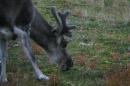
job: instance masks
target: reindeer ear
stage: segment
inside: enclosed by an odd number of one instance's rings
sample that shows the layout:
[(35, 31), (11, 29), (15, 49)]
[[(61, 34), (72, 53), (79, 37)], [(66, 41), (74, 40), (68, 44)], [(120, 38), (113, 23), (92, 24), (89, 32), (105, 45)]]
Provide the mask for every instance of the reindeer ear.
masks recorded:
[(74, 25), (68, 25), (68, 29), (71, 30), (75, 29), (77, 27)]
[(66, 17), (70, 15), (70, 11), (66, 11), (64, 14)]

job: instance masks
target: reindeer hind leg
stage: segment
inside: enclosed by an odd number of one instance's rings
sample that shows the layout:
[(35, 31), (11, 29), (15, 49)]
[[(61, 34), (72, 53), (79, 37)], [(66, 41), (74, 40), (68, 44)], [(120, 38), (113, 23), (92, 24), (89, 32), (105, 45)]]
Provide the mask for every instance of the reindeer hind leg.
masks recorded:
[(6, 40), (2, 39), (0, 39), (0, 83), (2, 83), (7, 82), (6, 69), (6, 61), (7, 55), (6, 57), (7, 53), (6, 47), (7, 43)]

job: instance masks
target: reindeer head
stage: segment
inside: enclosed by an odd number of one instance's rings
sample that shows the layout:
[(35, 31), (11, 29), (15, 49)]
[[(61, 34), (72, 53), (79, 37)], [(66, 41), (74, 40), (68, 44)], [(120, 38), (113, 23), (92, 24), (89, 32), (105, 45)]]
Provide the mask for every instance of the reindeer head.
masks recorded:
[(71, 30), (75, 28), (75, 26), (69, 25), (68, 25), (66, 20), (68, 15), (69, 15), (69, 12), (57, 12), (55, 7), (52, 7), (51, 10), (52, 14), (55, 19), (57, 23), (57, 25), (56, 26), (52, 28), (51, 35), (51, 37), (49, 37), (50, 39), (48, 42), (48, 54), (51, 62), (54, 63), (54, 62), (58, 63), (58, 64), (62, 70), (66, 70), (71, 69), (69, 68), (73, 66), (73, 63), (71, 58), (68, 54), (66, 50), (67, 45), (71, 36), (72, 36), (71, 31)]

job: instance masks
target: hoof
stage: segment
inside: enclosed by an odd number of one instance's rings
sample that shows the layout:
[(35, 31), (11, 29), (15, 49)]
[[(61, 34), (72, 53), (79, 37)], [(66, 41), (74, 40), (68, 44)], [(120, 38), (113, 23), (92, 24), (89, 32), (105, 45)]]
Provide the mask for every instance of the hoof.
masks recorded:
[(7, 83), (9, 81), (6, 79), (0, 78), (0, 83)]
[(49, 80), (49, 77), (45, 75), (41, 74), (43, 75), (41, 75), (36, 79), (39, 80)]

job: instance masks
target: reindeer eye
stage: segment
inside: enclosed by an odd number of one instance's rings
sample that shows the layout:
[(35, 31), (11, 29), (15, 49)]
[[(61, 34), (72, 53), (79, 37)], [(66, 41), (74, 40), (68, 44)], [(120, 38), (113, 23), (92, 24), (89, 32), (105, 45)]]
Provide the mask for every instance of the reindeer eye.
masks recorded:
[(51, 31), (54, 36), (56, 36), (57, 32), (57, 30), (55, 29)]

